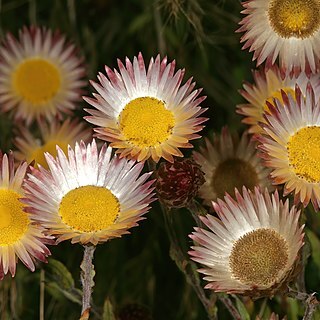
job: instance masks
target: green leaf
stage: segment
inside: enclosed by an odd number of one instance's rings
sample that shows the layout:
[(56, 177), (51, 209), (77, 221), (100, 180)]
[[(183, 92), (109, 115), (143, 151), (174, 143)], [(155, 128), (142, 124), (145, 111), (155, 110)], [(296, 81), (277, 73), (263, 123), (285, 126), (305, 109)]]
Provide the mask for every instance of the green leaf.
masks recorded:
[(241, 316), (241, 319), (246, 320), (250, 320), (250, 316), (246, 308), (241, 300), (235, 295), (232, 296), (235, 298), (236, 304), (237, 309)]
[(320, 245), (320, 241), (316, 235), (310, 230), (306, 229), (306, 233), (311, 245), (312, 253), (312, 258), (314, 262), (320, 270), (320, 249), (319, 251)]
[(289, 319), (296, 320), (300, 319), (299, 318), (300, 311), (301, 307), (296, 299), (290, 298), (288, 298), (287, 301), (290, 307), (288, 309), (288, 315)]
[(67, 268), (59, 261), (54, 259), (50, 259), (48, 264), (45, 269), (47, 273), (46, 275), (51, 281), (55, 281), (59, 286), (61, 289), (65, 290), (69, 290), (74, 288), (75, 287), (75, 283), (73, 278), (71, 274)]
[(48, 264), (45, 269), (46, 271), (46, 289), (54, 298), (58, 300), (62, 300), (66, 298), (71, 301), (81, 305), (82, 301), (82, 291), (76, 288), (75, 287), (75, 283), (73, 278), (71, 274), (67, 268), (59, 261), (54, 259), (50, 259)]
[(116, 320), (115, 314), (114, 313), (112, 304), (108, 298), (107, 298), (104, 303), (103, 312), (102, 320)]

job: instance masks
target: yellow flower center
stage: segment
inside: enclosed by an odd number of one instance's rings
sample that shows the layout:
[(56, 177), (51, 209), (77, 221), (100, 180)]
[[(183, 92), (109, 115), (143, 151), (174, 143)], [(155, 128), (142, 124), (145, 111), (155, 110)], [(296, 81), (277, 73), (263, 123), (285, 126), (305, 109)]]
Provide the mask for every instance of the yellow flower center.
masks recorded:
[(38, 105), (50, 101), (56, 94), (60, 88), (61, 80), (61, 76), (59, 71), (55, 65), (48, 61), (40, 58), (32, 58), (25, 61), (18, 65), (13, 75), (13, 86), (18, 95), (29, 102), (33, 104)]
[(39, 147), (32, 151), (32, 152), (28, 158), (28, 162), (35, 160), (35, 164), (38, 164), (47, 169), (48, 169), (48, 167), (44, 154), (46, 152), (50, 153), (53, 157), (57, 157), (56, 145), (57, 145), (65, 152), (63, 153), (67, 153), (67, 148), (68, 144), (66, 141), (52, 140), (48, 140), (44, 145)]
[(303, 39), (312, 36), (315, 32), (319, 30), (320, 22), (320, 4), (319, 0), (271, 0), (268, 9), (268, 15), (271, 26), (278, 35), (283, 38), (288, 38), (293, 37)]
[(226, 192), (233, 196), (235, 187), (240, 191), (244, 185), (248, 188), (252, 190), (258, 183), (258, 178), (257, 174), (255, 170), (250, 163), (244, 161), (240, 159), (235, 158), (231, 158), (224, 161), (220, 163), (214, 171), (211, 183), (211, 185), (216, 193), (218, 198), (223, 198)]
[(287, 144), (289, 163), (290, 166), (298, 177), (312, 183), (320, 183), (320, 127), (314, 126), (306, 127), (299, 130), (293, 135), (290, 138)]
[[(295, 93), (294, 89), (293, 89), (289, 87), (284, 87), (286, 88), (281, 88), (281, 89), (272, 93), (268, 99), (266, 99), (266, 102), (268, 102), (274, 105), (274, 103), (273, 99), (275, 98), (279, 100), (281, 104), (284, 104), (284, 102), (282, 98), (281, 90), (285, 92), (287, 95), (291, 95), (295, 100)], [(268, 106), (265, 103), (264, 110), (264, 111), (268, 112), (270, 111)]]
[(272, 284), (277, 281), (279, 277), (286, 267), (288, 260), (288, 244), (284, 238), (274, 230), (262, 228), (250, 232), (244, 235), (235, 242), (233, 246), (229, 260), (229, 265), (232, 275), (241, 282), (248, 285), (264, 286)]
[(19, 200), (21, 197), (21, 195), (12, 190), (4, 189), (0, 189), (0, 246), (4, 246), (11, 245), (20, 240), (27, 230), (29, 223), (29, 219), (27, 214), (23, 210), (23, 204)]
[(170, 136), (175, 123), (174, 115), (170, 110), (166, 109), (164, 102), (155, 98), (149, 97), (140, 97), (142, 98), (137, 98), (129, 102), (122, 111), (119, 116), (119, 121), (120, 129), (125, 138), (134, 145), (142, 148), (155, 146), (160, 144), (167, 140)]
[(111, 191), (103, 187), (87, 185), (77, 188), (70, 191), (62, 198), (59, 209), (59, 213), (64, 223), (73, 229), (82, 232), (93, 232), (105, 229), (112, 225), (115, 221), (120, 211), (120, 205), (118, 199), (113, 195)]

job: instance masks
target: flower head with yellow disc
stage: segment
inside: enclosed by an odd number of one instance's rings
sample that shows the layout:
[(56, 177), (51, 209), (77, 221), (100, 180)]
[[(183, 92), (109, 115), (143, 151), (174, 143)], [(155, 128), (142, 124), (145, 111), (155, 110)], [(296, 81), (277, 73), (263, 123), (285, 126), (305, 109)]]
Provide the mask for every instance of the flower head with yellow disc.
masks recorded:
[(269, 104), (270, 114), (266, 114), (262, 135), (256, 137), (260, 142), (259, 149), (261, 150), (260, 154), (263, 159), (266, 166), (271, 168), (271, 177), (274, 184), (284, 184), (284, 194), (294, 193), (295, 201), (296, 205), (300, 202), (306, 207), (311, 200), (315, 209), (318, 210), (320, 205), (320, 104), (319, 100), (315, 100), (314, 91), (309, 83), (305, 98), (299, 87), (296, 87), (294, 96), (282, 92), (282, 100), (274, 99), (273, 104)]
[(151, 158), (158, 163), (161, 157), (173, 163), (173, 156), (184, 156), (178, 148), (191, 148), (190, 140), (201, 137), (197, 134), (202, 128), (206, 118), (199, 117), (206, 109), (201, 108), (200, 103), (206, 98), (200, 95), (201, 89), (194, 90), (195, 83), (190, 78), (185, 84), (181, 85), (184, 74), (184, 70), (175, 71), (175, 61), (168, 63), (166, 58), (160, 61), (160, 56), (151, 59), (147, 71), (141, 52), (132, 62), (126, 57), (125, 65), (118, 59), (119, 72), (106, 67), (106, 75), (99, 73), (98, 77), (99, 83), (92, 82), (93, 87), (97, 90), (93, 98), (85, 97), (86, 101), (96, 109), (85, 109), (91, 116), (84, 117), (88, 121), (100, 127), (94, 129), (99, 138), (111, 142), (110, 146), (116, 148), (121, 157), (128, 157), (140, 161)]
[(23, 180), (25, 177), (27, 169), (27, 162), (21, 162), (15, 170), (14, 168), (14, 157), (11, 151), (8, 155), (0, 153), (0, 281), (9, 271), (13, 277), (16, 271), (16, 265), (19, 258), (30, 271), (35, 271), (35, 261), (39, 260), (46, 263), (46, 258), (50, 253), (45, 244), (50, 242), (51, 240), (43, 234), (44, 228), (32, 218), (29, 214), (24, 211), (25, 206), (20, 199), (24, 197), (24, 191), (22, 187)]
[(16, 39), (12, 34), (8, 33), (3, 43), (0, 47), (0, 104), (2, 112), (11, 111), (16, 120), (22, 120), (29, 125), (34, 119), (38, 119), (44, 117), (51, 120), (54, 116), (68, 113), (75, 108), (75, 102), (80, 100), (82, 91), (85, 84), (83, 78), (85, 71), (82, 65), (82, 59), (77, 56), (74, 44), (66, 43), (65, 37), (58, 32), (53, 32), (49, 29), (36, 27), (24, 27), (19, 34), (19, 39)]

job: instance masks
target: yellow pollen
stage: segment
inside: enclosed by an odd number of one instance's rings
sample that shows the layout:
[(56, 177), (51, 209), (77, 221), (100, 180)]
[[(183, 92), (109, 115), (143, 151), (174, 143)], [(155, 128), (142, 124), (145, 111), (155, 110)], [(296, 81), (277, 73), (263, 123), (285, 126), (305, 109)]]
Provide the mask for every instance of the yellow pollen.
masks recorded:
[(44, 154), (46, 152), (50, 153), (53, 157), (57, 157), (56, 145), (57, 145), (63, 150), (66, 155), (67, 151), (68, 141), (50, 140), (49, 140), (42, 146), (40, 146), (31, 152), (31, 153), (27, 160), (29, 162), (35, 160), (35, 164), (38, 164), (47, 169), (48, 169), (48, 167)]
[[(294, 89), (293, 89), (289, 87), (284, 87), (286, 88), (281, 88), (281, 89), (272, 93), (268, 99), (266, 99), (266, 102), (268, 102), (274, 105), (274, 101), (273, 99), (275, 98), (279, 100), (281, 104), (284, 104), (284, 102), (282, 98), (281, 90), (285, 92), (287, 95), (291, 95), (295, 100), (295, 93)], [(265, 103), (264, 110), (264, 111), (268, 112), (270, 111), (268, 106)]]
[(315, 32), (319, 30), (320, 22), (320, 4), (319, 0), (271, 0), (269, 5), (268, 12), (269, 21), (273, 29), (280, 37), (285, 38), (295, 37), (301, 39), (307, 38), (313, 35)]
[(119, 116), (119, 123), (120, 129), (125, 138), (134, 145), (142, 148), (156, 146), (167, 140), (170, 136), (175, 123), (174, 115), (170, 110), (166, 109), (164, 102), (155, 98), (149, 97), (140, 97), (142, 98), (137, 98), (129, 102), (122, 111)]
[(226, 192), (233, 196), (234, 192), (234, 188), (241, 190), (243, 186), (246, 186), (247, 188), (252, 190), (258, 183), (258, 178), (257, 174), (255, 170), (250, 163), (236, 158), (230, 158), (220, 163), (214, 171), (211, 183), (211, 185), (216, 193), (218, 198), (223, 198)]
[(4, 189), (0, 189), (0, 247), (14, 244), (16, 242), (21, 239), (26, 232), (29, 224), (29, 219), (27, 214), (23, 210), (23, 204), (19, 200), (21, 197), (21, 195), (12, 190)]
[(64, 223), (73, 229), (82, 232), (96, 232), (107, 228), (113, 224), (117, 218), (120, 211), (120, 205), (118, 200), (112, 193), (112, 192), (104, 187), (94, 186), (89, 185), (77, 188), (70, 191), (62, 198), (59, 208), (59, 213)]
[(312, 183), (320, 183), (320, 127), (314, 126), (309, 127), (305, 127), (301, 129), (291, 136), (287, 144), (287, 148), (289, 161), (290, 166), (296, 175), (300, 178)]
[(288, 260), (288, 246), (286, 240), (274, 230), (262, 228), (250, 232), (244, 235), (234, 243), (229, 260), (229, 266), (233, 277), (237, 279), (244, 284), (250, 285), (263, 286), (271, 285), (278, 281), (286, 267)]
[(17, 67), (13, 75), (13, 87), (19, 96), (32, 104), (37, 105), (48, 102), (56, 95), (60, 88), (61, 80), (61, 76), (57, 67), (50, 62), (46, 60), (38, 58), (34, 58), (26, 60), (19, 65)]

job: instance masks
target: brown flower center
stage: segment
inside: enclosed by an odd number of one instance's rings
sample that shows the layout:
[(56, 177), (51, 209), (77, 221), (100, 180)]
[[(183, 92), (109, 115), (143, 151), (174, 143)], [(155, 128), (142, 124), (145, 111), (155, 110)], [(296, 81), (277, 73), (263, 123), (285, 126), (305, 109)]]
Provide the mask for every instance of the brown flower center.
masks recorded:
[(241, 282), (248, 285), (263, 286), (271, 285), (277, 281), (286, 267), (288, 260), (288, 245), (286, 240), (277, 232), (271, 229), (262, 228), (250, 232), (244, 235), (234, 243), (229, 260), (229, 265), (232, 275)]
[(230, 195), (234, 194), (234, 190), (236, 187), (239, 191), (244, 185), (249, 189), (253, 189), (258, 183), (258, 177), (256, 172), (250, 163), (236, 158), (232, 158), (226, 160), (219, 164), (215, 170), (212, 179), (211, 184), (219, 199), (224, 197), (225, 192), (229, 193)]

